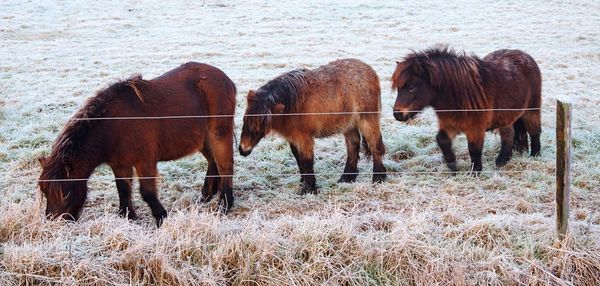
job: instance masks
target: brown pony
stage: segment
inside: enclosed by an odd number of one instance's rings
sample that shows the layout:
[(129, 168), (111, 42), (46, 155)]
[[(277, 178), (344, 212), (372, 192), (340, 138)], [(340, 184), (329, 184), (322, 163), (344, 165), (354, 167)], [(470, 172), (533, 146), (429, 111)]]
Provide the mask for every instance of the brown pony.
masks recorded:
[[(456, 159), (452, 149), (452, 140), (458, 133), (465, 132), (468, 142), (468, 148), (472, 163), (472, 171), (482, 171), (482, 153), (485, 131), (498, 129), (501, 137), (501, 150), (495, 162), (498, 167), (504, 166), (511, 158), (513, 148), (519, 151), (528, 149), (527, 132), (531, 139), (531, 156), (539, 156), (541, 125), (540, 113), (541, 99), (541, 76), (539, 67), (531, 56), (519, 50), (501, 50), (493, 52), (482, 59), (456, 52), (447, 48), (434, 48), (419, 52), (414, 52), (405, 57), (404, 61), (398, 63), (392, 78), (392, 88), (399, 90), (394, 107), (394, 117), (400, 121), (405, 121), (415, 116), (417, 112), (428, 106), (435, 108), (439, 123), (439, 131), (436, 138), (448, 167), (453, 171), (457, 170)], [(466, 110), (464, 111), (451, 111), (447, 110)]]
[[(344, 173), (338, 181), (349, 182), (355, 181), (358, 171), (357, 166), (361, 141), (361, 136), (368, 152), (373, 154), (373, 182), (385, 181), (386, 175), (382, 160), (385, 151), (380, 130), (380, 89), (378, 76), (370, 66), (356, 59), (344, 59), (332, 62), (313, 70), (300, 69), (286, 73), (270, 81), (256, 91), (249, 91), (247, 98), (247, 105), (239, 149), (241, 155), (247, 156), (263, 137), (271, 131), (276, 132), (287, 140), (300, 169), (302, 186), (301, 194), (316, 193), (316, 182), (313, 168), (314, 158), (313, 153), (314, 139), (344, 133), (347, 150), (347, 157)], [(310, 113), (305, 115), (297, 113)]]
[[(138, 76), (112, 85), (91, 98), (73, 117), (65, 127), (54, 144), (49, 158), (39, 158), (43, 168), (40, 178), (39, 186), (47, 200), (46, 215), (77, 220), (86, 199), (88, 179), (97, 166), (106, 163), (111, 167), (115, 177), (120, 200), (119, 213), (132, 219), (136, 218), (131, 198), (133, 168), (139, 177), (141, 197), (149, 206), (159, 226), (168, 213), (158, 199), (157, 180), (157, 162), (175, 160), (199, 150), (208, 160), (208, 168), (202, 192), (202, 201), (207, 201), (220, 189), (220, 206), (225, 212), (233, 206), (232, 182), (233, 166), (233, 137), (235, 100), (236, 90), (233, 82), (220, 70), (209, 65), (190, 62), (151, 80), (145, 80)], [(221, 117), (202, 117), (212, 115), (232, 115)], [(117, 119), (99, 120), (112, 117)], [(121, 117), (134, 117), (125, 120)]]

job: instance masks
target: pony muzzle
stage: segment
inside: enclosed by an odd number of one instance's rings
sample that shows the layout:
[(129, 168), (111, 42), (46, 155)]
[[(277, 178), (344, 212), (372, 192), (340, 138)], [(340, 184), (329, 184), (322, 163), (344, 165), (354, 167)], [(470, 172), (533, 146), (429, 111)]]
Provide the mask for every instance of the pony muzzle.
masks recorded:
[(244, 156), (245, 157), (251, 154), (253, 147), (248, 146), (248, 145), (243, 142), (241, 142), (239, 146), (239, 151), (240, 155)]
[(394, 118), (398, 121), (403, 121), (401, 122), (407, 121), (416, 115), (413, 113), (401, 110), (394, 110), (393, 112)]

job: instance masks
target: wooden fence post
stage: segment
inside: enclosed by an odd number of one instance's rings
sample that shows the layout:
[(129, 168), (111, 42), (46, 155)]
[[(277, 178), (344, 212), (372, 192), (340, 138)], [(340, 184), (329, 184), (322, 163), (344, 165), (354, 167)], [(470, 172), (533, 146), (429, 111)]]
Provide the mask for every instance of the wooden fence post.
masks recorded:
[(571, 104), (557, 100), (556, 127), (556, 139), (557, 143), (556, 158), (556, 209), (557, 213), (556, 224), (559, 239), (561, 240), (566, 237), (568, 230), (570, 206), (570, 194), (571, 172)]

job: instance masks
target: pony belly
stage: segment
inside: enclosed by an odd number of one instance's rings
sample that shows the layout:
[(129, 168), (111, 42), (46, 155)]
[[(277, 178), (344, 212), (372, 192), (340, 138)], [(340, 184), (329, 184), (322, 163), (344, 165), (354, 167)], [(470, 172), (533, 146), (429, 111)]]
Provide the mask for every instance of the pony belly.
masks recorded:
[(348, 125), (343, 125), (330, 127), (321, 129), (314, 133), (313, 137), (318, 138), (323, 138), (330, 137), (334, 135), (344, 133), (353, 127), (355, 126), (351, 124), (346, 124)]
[(522, 116), (524, 112), (505, 112), (502, 114), (496, 115), (493, 120), (489, 127), (489, 129), (495, 129), (502, 128), (510, 126), (512, 126), (517, 119)]
[(202, 143), (195, 140), (191, 140), (184, 143), (180, 142), (176, 146), (175, 144), (161, 148), (160, 153), (159, 161), (167, 161), (176, 160), (200, 151), (203, 147)]

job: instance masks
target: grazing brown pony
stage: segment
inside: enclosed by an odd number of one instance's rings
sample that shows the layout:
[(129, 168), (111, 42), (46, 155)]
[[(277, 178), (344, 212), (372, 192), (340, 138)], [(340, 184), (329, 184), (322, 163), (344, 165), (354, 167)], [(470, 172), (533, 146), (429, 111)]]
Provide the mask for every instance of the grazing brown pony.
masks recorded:
[[(49, 158), (39, 158), (43, 168), (40, 178), (39, 186), (47, 200), (46, 215), (77, 220), (85, 201), (87, 193), (87, 181), (96, 167), (104, 163), (110, 166), (116, 178), (116, 184), (120, 199), (119, 213), (132, 219), (136, 218), (131, 198), (133, 168), (139, 177), (141, 197), (149, 205), (158, 225), (168, 214), (158, 198), (157, 181), (157, 162), (174, 160), (198, 151), (208, 159), (208, 168), (202, 192), (202, 200), (207, 201), (220, 189), (220, 205), (225, 212), (233, 206), (232, 182), (233, 166), (233, 138), (235, 99), (236, 91), (234, 83), (220, 70), (209, 65), (189, 62), (152, 80), (145, 80), (138, 76), (116, 83), (89, 99), (67, 124), (54, 144)], [(233, 115), (222, 117), (201, 117), (212, 115)], [(99, 120), (94, 118), (112, 118), (118, 119)], [(174, 118), (143, 118), (139, 117), (166, 117)], [(135, 117), (126, 120), (120, 117)]]
[[(284, 137), (288, 142), (300, 169), (302, 186), (301, 194), (316, 193), (316, 182), (313, 169), (314, 157), (313, 153), (314, 139), (344, 133), (347, 150), (347, 157), (344, 173), (338, 181), (349, 182), (355, 181), (358, 171), (357, 166), (361, 141), (361, 136), (368, 152), (373, 154), (373, 182), (385, 181), (386, 175), (382, 160), (385, 151), (380, 130), (380, 89), (378, 76), (370, 66), (356, 59), (344, 59), (332, 62), (313, 70), (300, 69), (286, 73), (270, 81), (256, 91), (249, 91), (247, 98), (247, 105), (239, 149), (241, 155), (248, 156), (254, 147), (266, 134), (273, 131)], [(297, 113), (311, 113), (306, 115), (301, 115)]]
[[(482, 59), (456, 52), (447, 48), (433, 48), (420, 52), (414, 52), (405, 57), (404, 61), (398, 63), (392, 78), (392, 88), (397, 89), (398, 93), (394, 108), (394, 117), (400, 121), (405, 121), (415, 116), (417, 112), (428, 106), (435, 108), (439, 123), (439, 131), (436, 138), (448, 167), (453, 171), (457, 170), (456, 159), (452, 149), (452, 140), (458, 133), (465, 132), (468, 142), (468, 148), (472, 163), (472, 171), (482, 171), (482, 153), (485, 131), (498, 129), (501, 137), (501, 149), (495, 163), (499, 167), (504, 166), (511, 158), (513, 148), (519, 151), (528, 149), (527, 134), (531, 137), (531, 156), (539, 156), (541, 125), (540, 113), (541, 99), (541, 76), (539, 67), (531, 56), (519, 50), (501, 50), (491, 53)], [(468, 110), (450, 112), (446, 110)]]

